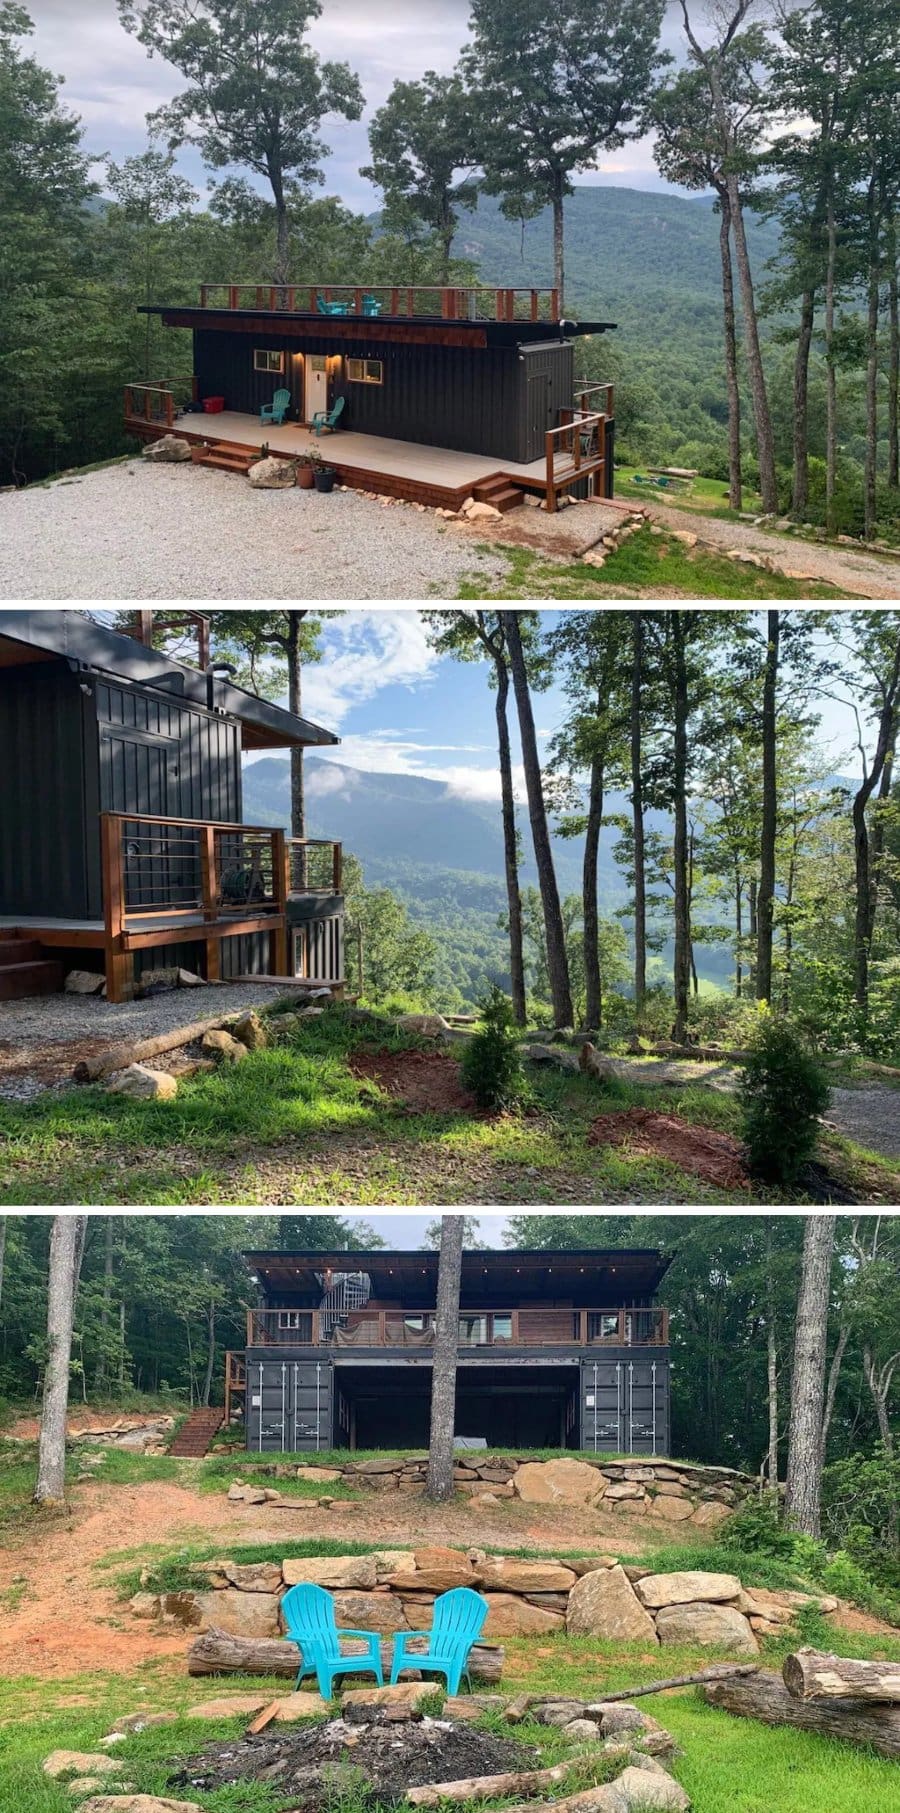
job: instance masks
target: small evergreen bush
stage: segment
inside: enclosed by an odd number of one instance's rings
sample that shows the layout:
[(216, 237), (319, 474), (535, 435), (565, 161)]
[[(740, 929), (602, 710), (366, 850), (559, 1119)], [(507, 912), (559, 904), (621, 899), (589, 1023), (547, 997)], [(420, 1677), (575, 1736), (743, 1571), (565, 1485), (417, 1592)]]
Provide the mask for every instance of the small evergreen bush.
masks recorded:
[(462, 1080), (480, 1108), (492, 1110), (511, 1107), (525, 1098), (526, 1085), (511, 1002), (495, 984), (486, 999), (478, 1005), (483, 1024), (470, 1040), (463, 1055), (461, 1065)]
[(751, 1169), (756, 1175), (782, 1185), (794, 1183), (814, 1150), (817, 1136), (817, 1120), (828, 1106), (830, 1091), (825, 1071), (788, 1023), (765, 1010), (755, 1031), (740, 1087), (743, 1137), (748, 1151)]

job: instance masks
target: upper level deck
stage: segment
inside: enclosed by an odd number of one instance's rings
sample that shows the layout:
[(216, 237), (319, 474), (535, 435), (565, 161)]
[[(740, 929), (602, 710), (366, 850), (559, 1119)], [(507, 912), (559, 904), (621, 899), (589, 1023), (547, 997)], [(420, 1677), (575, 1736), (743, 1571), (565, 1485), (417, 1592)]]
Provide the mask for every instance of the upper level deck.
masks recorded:
[(561, 318), (559, 292), (553, 288), (465, 286), (418, 286), (394, 284), (348, 285), (329, 283), (285, 285), (223, 282), (200, 285), (200, 307), (206, 309), (307, 315), (320, 320), (354, 317), (368, 321), (381, 319), (465, 322), (522, 322), (558, 325)]

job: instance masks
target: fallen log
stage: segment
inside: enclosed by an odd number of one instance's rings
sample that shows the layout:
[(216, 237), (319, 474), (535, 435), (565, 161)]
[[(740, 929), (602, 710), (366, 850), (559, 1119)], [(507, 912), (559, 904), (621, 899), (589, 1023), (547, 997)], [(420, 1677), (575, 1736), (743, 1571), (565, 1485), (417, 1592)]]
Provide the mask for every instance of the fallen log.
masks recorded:
[[(209, 1017), (130, 1044), (120, 1044), (104, 1048), (101, 1052), (80, 1061), (72, 1072), (74, 1081), (84, 1083), (93, 1082), (110, 1073), (147, 1060), (201, 1039), (206, 1032), (213, 1030), (227, 1030), (245, 1010), (240, 1009), (225, 1015)], [(277, 1000), (271, 1004), (272, 1009), (279, 1006), (281, 1001)], [(285, 996), (285, 1000), (294, 1003), (294, 996)]]
[[(245, 1638), (213, 1627), (198, 1636), (187, 1653), (188, 1675), (201, 1676), (224, 1674), (262, 1674), (288, 1678), (297, 1676), (299, 1648), (292, 1642), (275, 1638)], [(500, 1680), (505, 1654), (503, 1646), (476, 1643), (470, 1654), (468, 1668), (473, 1680), (494, 1684)], [(382, 1643), (382, 1662), (389, 1672), (393, 1647), (390, 1638)], [(364, 1646), (350, 1641), (346, 1653), (360, 1653)], [(420, 1639), (423, 1648), (427, 1648), (427, 1639)]]
[(871, 1705), (852, 1698), (809, 1704), (794, 1699), (778, 1675), (761, 1670), (749, 1678), (724, 1680), (706, 1686), (702, 1690), (707, 1703), (733, 1714), (775, 1726), (789, 1726), (840, 1739), (852, 1744), (869, 1747), (881, 1755), (895, 1760), (900, 1758), (900, 1708)]
[(604, 1704), (625, 1701), (689, 1685), (710, 1684), (720, 1680), (751, 1675), (759, 1672), (759, 1664), (715, 1664), (701, 1671), (642, 1684), (631, 1688), (603, 1694), (597, 1704)]
[(463, 1803), (509, 1797), (516, 1794), (530, 1798), (563, 1782), (574, 1770), (584, 1768), (584, 1757), (578, 1756), (551, 1767), (531, 1771), (504, 1773), (430, 1784), (408, 1789), (405, 1798), (410, 1805), (424, 1807), (437, 1807), (446, 1802)]
[(900, 1662), (870, 1662), (847, 1658), (805, 1647), (786, 1657), (782, 1671), (784, 1683), (793, 1698), (803, 1703), (826, 1699), (850, 1698), (883, 1703), (900, 1703)]
[(530, 1801), (518, 1802), (504, 1809), (504, 1813), (538, 1813), (542, 1806), (546, 1813), (600, 1813), (600, 1809), (607, 1810), (612, 1803), (618, 1809), (622, 1804), (621, 1796), (614, 1794), (615, 1784), (607, 1782), (548, 1803)]

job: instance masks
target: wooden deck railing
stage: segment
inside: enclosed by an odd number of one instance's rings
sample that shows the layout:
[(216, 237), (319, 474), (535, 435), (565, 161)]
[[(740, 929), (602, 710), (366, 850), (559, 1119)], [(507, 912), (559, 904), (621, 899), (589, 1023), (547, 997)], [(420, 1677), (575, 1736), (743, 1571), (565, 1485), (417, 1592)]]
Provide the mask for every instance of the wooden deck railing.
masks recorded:
[(131, 422), (172, 429), (176, 414), (176, 404), (173, 390), (162, 384), (130, 384), (125, 386), (124, 397), (124, 413), (126, 424)]
[[(664, 1346), (669, 1343), (668, 1310), (659, 1306), (604, 1309), (554, 1309), (460, 1310), (459, 1350), (475, 1348), (507, 1349), (516, 1347), (575, 1348), (611, 1346)], [(362, 1308), (337, 1317), (320, 1309), (255, 1309), (247, 1311), (247, 1345), (429, 1349), (433, 1341), (435, 1314), (433, 1310), (404, 1312)]]
[(603, 495), (605, 488), (607, 414), (576, 409), (561, 411), (562, 420), (559, 426), (546, 432), (545, 441), (547, 507), (549, 512), (557, 512), (559, 494), (575, 484), (588, 480), (588, 495)]
[(319, 284), (278, 286), (247, 283), (202, 283), (199, 304), (204, 308), (284, 313), (358, 316), (364, 319), (417, 317), (458, 321), (525, 321), (555, 323), (560, 319), (559, 291), (541, 288), (378, 284), (364, 285)]

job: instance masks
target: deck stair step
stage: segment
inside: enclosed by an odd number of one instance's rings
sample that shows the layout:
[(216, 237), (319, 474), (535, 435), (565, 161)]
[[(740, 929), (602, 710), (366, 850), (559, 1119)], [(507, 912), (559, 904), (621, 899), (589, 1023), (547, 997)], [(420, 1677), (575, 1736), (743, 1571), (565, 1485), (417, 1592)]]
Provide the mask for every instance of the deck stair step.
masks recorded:
[(13, 962), (0, 963), (0, 1002), (52, 994), (62, 990), (65, 971), (62, 963), (53, 959), (30, 960), (21, 961), (17, 959)]
[(39, 941), (10, 933), (5, 935), (0, 934), (0, 967), (16, 964), (23, 964), (41, 960), (43, 956), (43, 948)]
[(473, 495), (476, 501), (489, 504), (504, 514), (520, 505), (524, 500), (524, 492), (510, 481), (499, 475), (485, 480), (473, 487)]
[(192, 446), (191, 452), (193, 462), (202, 465), (247, 474), (251, 465), (260, 457), (258, 452), (250, 452), (236, 444), (225, 442), (218, 442), (211, 445)]
[(224, 1422), (224, 1408), (218, 1406), (200, 1408), (193, 1411), (172, 1440), (168, 1451), (172, 1456), (201, 1458), (207, 1454), (214, 1438)]

